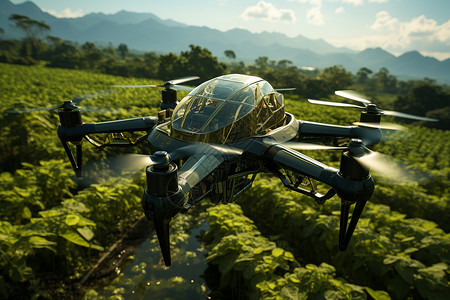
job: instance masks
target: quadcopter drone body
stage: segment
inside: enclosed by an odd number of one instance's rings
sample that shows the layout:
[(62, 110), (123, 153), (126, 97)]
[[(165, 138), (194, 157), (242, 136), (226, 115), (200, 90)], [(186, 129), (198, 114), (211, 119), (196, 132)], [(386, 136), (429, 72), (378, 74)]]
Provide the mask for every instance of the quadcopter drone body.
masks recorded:
[[(59, 107), (60, 124), (58, 134), (77, 176), (82, 177), (82, 143), (83, 137), (96, 146), (103, 147), (91, 135), (99, 133), (119, 133), (145, 131), (145, 138), (153, 154), (145, 158), (147, 185), (141, 202), (146, 216), (154, 222), (164, 261), (167, 266), (171, 265), (169, 234), (169, 220), (180, 212), (184, 212), (207, 196), (214, 202), (229, 203), (250, 188), (258, 173), (271, 173), (277, 176), (285, 187), (313, 198), (320, 204), (337, 194), (341, 199), (339, 247), (342, 251), (346, 249), (361, 214), (374, 189), (374, 182), (368, 170), (374, 165), (366, 159), (377, 155), (366, 147), (380, 142), (382, 135), (381, 128), (390, 127), (380, 124), (381, 114), (402, 116), (430, 121), (434, 120), (388, 111), (381, 111), (372, 103), (348, 91), (340, 91), (341, 95), (363, 103), (366, 106), (310, 100), (312, 103), (353, 107), (363, 109), (360, 121), (356, 126), (341, 126), (298, 120), (284, 109), (284, 97), (264, 79), (248, 75), (230, 74), (212, 79), (198, 86), (177, 104), (176, 90), (190, 89), (176, 84), (198, 78), (189, 77), (171, 81), (159, 86), (165, 88), (162, 95), (161, 110), (157, 117), (145, 117), (98, 123), (82, 123), (80, 108), (76, 105), (83, 100), (67, 101)], [(340, 168), (336, 170), (298, 151), (309, 149), (333, 149), (342, 150)], [(331, 188), (323, 195), (317, 192), (314, 180), (322, 182)], [(338, 138), (347, 140), (348, 146), (339, 146), (335, 144)], [(356, 204), (349, 224), (350, 206)], [(310, 142), (328, 144), (333, 146), (317, 145)], [(75, 156), (69, 144), (75, 145)]]

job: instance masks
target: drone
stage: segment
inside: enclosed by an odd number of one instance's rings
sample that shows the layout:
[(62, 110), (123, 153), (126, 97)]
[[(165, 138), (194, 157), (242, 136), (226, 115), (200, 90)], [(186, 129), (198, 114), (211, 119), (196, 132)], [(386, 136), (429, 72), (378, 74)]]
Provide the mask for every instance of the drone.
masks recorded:
[[(257, 173), (269, 173), (275, 175), (286, 188), (313, 198), (320, 205), (337, 194), (341, 200), (339, 239), (339, 250), (346, 250), (366, 203), (370, 200), (375, 186), (370, 170), (381, 164), (378, 153), (368, 149), (382, 140), (382, 129), (400, 129), (395, 124), (381, 123), (381, 117), (385, 115), (427, 121), (437, 120), (398, 112), (379, 109), (374, 103), (358, 93), (348, 90), (336, 91), (337, 95), (359, 102), (360, 105), (309, 99), (309, 103), (361, 109), (360, 120), (350, 126), (327, 124), (297, 119), (285, 109), (284, 96), (279, 92), (293, 90), (292, 88), (276, 89), (268, 82), (259, 77), (239, 74), (228, 74), (208, 80), (193, 89), (179, 84), (200, 78), (194, 75), (169, 81), (161, 85), (115, 86), (121, 88), (163, 87), (159, 115), (94, 123), (84, 123), (78, 104), (87, 98), (76, 98), (56, 107), (9, 111), (15, 113), (38, 111), (57, 108), (60, 120), (57, 133), (77, 177), (83, 177), (82, 145), (84, 139), (97, 147), (131, 146), (147, 141), (151, 155), (131, 156), (146, 171), (146, 186), (143, 192), (142, 205), (146, 217), (153, 221), (165, 265), (171, 266), (169, 230), (170, 220), (180, 212), (186, 212), (207, 196), (213, 202), (226, 204), (234, 201), (252, 186)], [(322, 149), (342, 150), (339, 169), (331, 167), (304, 154), (304, 150), (317, 150)], [(140, 138), (102, 141), (95, 138), (95, 134), (108, 134), (121, 137), (136, 132), (144, 132)], [(325, 194), (318, 193), (316, 185), (317, 180), (329, 187)], [(177, 101), (177, 90), (190, 91), (181, 101)], [(355, 205), (350, 219), (351, 205)], [(338, 142), (344, 140), (345, 144)]]

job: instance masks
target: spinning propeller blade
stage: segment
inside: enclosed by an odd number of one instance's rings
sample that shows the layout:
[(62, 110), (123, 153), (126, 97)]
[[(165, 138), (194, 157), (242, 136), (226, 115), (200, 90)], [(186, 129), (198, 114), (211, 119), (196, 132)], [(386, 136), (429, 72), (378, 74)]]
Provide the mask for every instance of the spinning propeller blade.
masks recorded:
[(156, 87), (162, 87), (166, 89), (180, 90), (183, 91), (190, 91), (194, 88), (183, 86), (178, 84), (181, 83), (194, 80), (201, 78), (197, 76), (186, 76), (188, 77), (184, 77), (168, 81), (163, 84), (159, 85), (113, 85), (114, 87), (131, 88), (135, 88)]
[(184, 77), (168, 81), (170, 84), (175, 85), (185, 82), (195, 80), (201, 78), (198, 76), (187, 76), (185, 77)]
[(82, 102), (82, 101), (99, 97), (110, 94), (112, 93), (111, 89), (106, 91), (93, 93), (82, 96), (76, 97), (70, 100), (66, 100), (60, 105), (55, 106), (51, 107), (39, 108), (29, 109), (7, 110), (3, 112), (10, 114), (31, 113), (29, 112), (46, 111), (61, 108), (67, 108), (72, 109), (77, 108), (77, 105)]
[(363, 103), (368, 104), (373, 103), (369, 100), (367, 100), (365, 96), (360, 94), (355, 91), (351, 90), (342, 90), (338, 91), (335, 91), (335, 94), (342, 97), (357, 101)]
[(411, 119), (424, 121), (428, 121), (435, 122), (440, 121), (437, 119), (424, 117), (408, 114), (400, 112), (384, 110), (382, 110), (382, 114), (392, 116), (398, 117)]
[[(134, 172), (140, 170), (144, 170), (144, 168), (151, 165), (158, 164), (158, 160), (154, 155), (138, 154), (120, 154), (122, 155), (113, 156), (103, 160), (105, 166), (106, 164), (106, 170), (109, 170), (116, 174), (124, 172)], [(188, 145), (169, 152), (170, 161), (174, 161), (181, 158), (186, 158), (196, 154), (202, 155), (227, 156), (236, 156), (242, 154), (242, 150), (223, 145), (214, 145), (199, 143), (193, 143), (195, 144)], [(100, 161), (91, 161), (86, 164), (85, 169), (87, 175), (92, 170), (96, 170), (96, 164)], [(104, 175), (109, 172), (103, 172)], [(130, 173), (129, 176), (133, 176)]]
[(358, 126), (365, 127), (373, 128), (377, 129), (396, 130), (406, 130), (406, 128), (400, 125), (392, 123), (383, 123), (379, 124), (366, 122), (354, 122), (353, 124)]
[(60, 108), (61, 108), (62, 105), (57, 106), (42, 108), (28, 109), (10, 110), (5, 110), (4, 112), (8, 114), (14, 114), (27, 113), (41, 111), (46, 111), (55, 109)]
[(349, 148), (349, 146), (331, 146), (297, 142), (289, 142), (282, 144), (285, 146), (296, 151), (313, 150), (347, 150), (360, 153), (359, 155), (354, 157), (360, 164), (370, 169), (379, 175), (392, 181), (396, 182), (413, 181), (418, 182), (422, 179), (414, 174), (413, 170), (407, 168), (405, 164), (393, 158), (375, 151), (373, 151), (363, 146), (357, 149), (353, 148)]
[(292, 91), (296, 89), (297, 88), (276, 88), (275, 91), (279, 92), (288, 91)]
[(349, 107), (354, 108), (365, 109), (365, 107), (363, 106), (356, 105), (352, 104), (335, 102), (318, 100), (310, 99), (307, 101), (313, 104), (316, 104), (332, 106), (343, 107)]
[[(378, 109), (376, 105), (372, 101), (365, 99), (368, 98), (352, 90), (341, 90), (335, 92), (336, 95), (359, 102), (364, 104), (364, 106), (354, 105), (355, 104), (342, 103), (327, 101), (308, 99), (309, 103), (324, 105), (332, 106), (345, 107), (356, 108), (364, 110), (365, 112), (384, 115), (392, 116), (417, 120), (424, 121), (431, 121), (435, 122), (439, 120), (436, 119), (423, 117), (405, 113), (393, 111), (385, 110)], [(383, 129), (380, 125), (378, 128)], [(393, 129), (391, 128), (384, 128), (387, 129)]]

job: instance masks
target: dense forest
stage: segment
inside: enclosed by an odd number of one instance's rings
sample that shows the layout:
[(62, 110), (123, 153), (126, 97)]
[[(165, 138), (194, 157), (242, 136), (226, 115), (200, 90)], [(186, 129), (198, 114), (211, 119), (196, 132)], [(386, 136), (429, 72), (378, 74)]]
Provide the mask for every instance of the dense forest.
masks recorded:
[[(375, 146), (374, 150), (392, 156), (403, 163), (416, 180), (394, 182), (374, 172), (375, 192), (363, 213), (348, 249), (344, 253), (338, 250), (339, 200), (336, 196), (321, 206), (311, 199), (283, 188), (278, 179), (265, 174), (258, 175), (251, 189), (233, 204), (215, 205), (206, 199), (184, 214), (178, 214), (171, 222), (172, 269), (181, 263), (191, 273), (199, 261), (207, 265), (204, 275), (207, 284), (194, 282), (186, 274), (172, 274), (161, 262), (156, 236), (151, 234), (145, 261), (134, 262), (133, 253), (119, 252), (127, 259), (111, 268), (117, 278), (101, 283), (88, 281), (88, 276), (131, 227), (143, 218), (141, 199), (145, 183), (144, 171), (119, 173), (109, 167), (107, 158), (127, 152), (149, 153), (144, 143), (132, 148), (97, 149), (91, 146), (84, 147), (84, 159), (90, 167), (85, 178), (76, 179), (56, 133), (59, 120), (55, 110), (25, 114), (0, 113), (0, 299), (145, 299), (150, 297), (172, 299), (212, 298), (283, 299), (445, 299), (450, 290), (450, 238), (448, 221), (450, 217), (450, 138), (448, 130), (424, 127), (422, 123), (403, 124), (407, 131), (385, 132), (383, 142)], [(92, 122), (155, 115), (159, 109), (160, 91), (156, 89), (117, 89), (113, 92), (100, 93), (118, 84), (160, 84), (165, 80), (187, 75), (200, 75), (202, 82), (214, 76), (232, 72), (258, 75), (268, 80), (276, 87), (297, 87), (293, 93), (285, 95), (287, 111), (300, 119), (348, 126), (359, 119), (359, 111), (308, 104), (305, 98), (331, 97), (335, 89), (354, 88), (369, 95), (384, 108), (436, 117), (441, 121), (430, 125), (448, 129), (449, 90), (431, 80), (399, 81), (385, 69), (374, 71), (363, 68), (355, 75), (338, 66), (317, 70), (301, 70), (287, 61), (272, 62), (266, 57), (258, 57), (251, 66), (238, 62), (232, 50), (225, 51), (229, 61), (221, 62), (207, 49), (193, 45), (179, 54), (134, 53), (125, 45), (101, 47), (92, 43), (78, 45), (52, 37), (42, 38), (48, 30), (38, 25), (39, 29), (22, 40), (1, 40), (0, 85), (0, 111), (54, 106), (80, 95), (95, 95), (84, 105), (83, 122)], [(333, 167), (339, 166), (340, 151), (304, 151), (308, 155)], [(190, 239), (198, 239), (202, 250), (201, 255), (190, 248)], [(15, 22), (36, 22), (16, 15)], [(166, 272), (167, 279), (154, 275)]]

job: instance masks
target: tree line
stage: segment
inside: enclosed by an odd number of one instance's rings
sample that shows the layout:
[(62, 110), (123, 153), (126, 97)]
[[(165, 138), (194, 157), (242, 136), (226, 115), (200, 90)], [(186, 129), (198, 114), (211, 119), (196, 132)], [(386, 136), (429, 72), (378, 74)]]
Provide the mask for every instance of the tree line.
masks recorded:
[(189, 45), (189, 49), (178, 54), (172, 52), (159, 55), (153, 52), (139, 52), (130, 50), (124, 42), (116, 47), (111, 44), (99, 45), (89, 42), (80, 45), (48, 34), (52, 29), (43, 22), (36, 21), (22, 15), (13, 14), (9, 18), (16, 28), (22, 31), (24, 37), (20, 40), (0, 40), (0, 62), (30, 65), (45, 62), (46, 66), (74, 69), (84, 69), (102, 73), (124, 76), (168, 80), (188, 75), (196, 75), (205, 80), (228, 73), (239, 73), (259, 76), (269, 81), (275, 88), (296, 87), (295, 93), (303, 97), (315, 98), (328, 97), (333, 94), (335, 90), (353, 88), (368, 93), (386, 93), (399, 95), (390, 108), (414, 114), (427, 115), (441, 120), (435, 127), (446, 129), (450, 128), (448, 117), (450, 113), (450, 93), (447, 87), (439, 85), (432, 79), (412, 80), (405, 81), (397, 79), (386, 67), (373, 71), (365, 67), (361, 68), (354, 74), (340, 66), (331, 66), (322, 70), (298, 68), (289, 60), (271, 60), (266, 56), (257, 57), (250, 65), (238, 60), (233, 50), (225, 50), (224, 55), (228, 58), (228, 62), (222, 62), (207, 49), (197, 45)]

